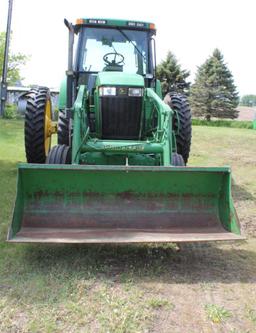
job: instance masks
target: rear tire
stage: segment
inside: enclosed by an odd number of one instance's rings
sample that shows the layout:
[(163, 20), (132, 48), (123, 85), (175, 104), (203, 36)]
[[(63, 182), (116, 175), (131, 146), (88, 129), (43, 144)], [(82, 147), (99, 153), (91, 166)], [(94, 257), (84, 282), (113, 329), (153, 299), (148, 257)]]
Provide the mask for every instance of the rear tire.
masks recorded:
[(172, 165), (175, 166), (185, 166), (185, 163), (183, 158), (182, 155), (181, 155), (177, 153), (173, 153), (172, 156)]
[(47, 118), (50, 122), (52, 119), (52, 108), (51, 103), (50, 92), (48, 88), (44, 87), (39, 87), (37, 88), (33, 88), (28, 94), (26, 109), (25, 114), (25, 123), (24, 127), (25, 137), (25, 147), (27, 162), (30, 163), (45, 163), (46, 157), (50, 149), (51, 143), (51, 138), (47, 134)]
[[(164, 97), (164, 102), (170, 106), (175, 112), (172, 125), (175, 132), (176, 141), (177, 149), (178, 154), (181, 154), (186, 165), (189, 157), (191, 142), (192, 133), (191, 112), (187, 99), (185, 96), (179, 93), (169, 93)], [(180, 122), (180, 128), (178, 127)], [(178, 113), (178, 118), (177, 116)]]
[(50, 151), (47, 157), (46, 162), (48, 164), (71, 164), (71, 149), (69, 146), (63, 145), (55, 145)]
[(59, 110), (58, 123), (58, 144), (63, 145), (69, 145), (69, 118), (65, 116), (65, 110)]

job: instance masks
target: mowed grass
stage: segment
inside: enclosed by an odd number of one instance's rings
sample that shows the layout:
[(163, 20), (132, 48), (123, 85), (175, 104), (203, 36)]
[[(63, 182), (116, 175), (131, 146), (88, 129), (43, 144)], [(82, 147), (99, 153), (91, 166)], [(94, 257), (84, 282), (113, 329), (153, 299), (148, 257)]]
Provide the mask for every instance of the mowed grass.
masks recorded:
[(172, 244), (120, 245), (43, 245), (9, 244), (5, 242), (8, 225), (10, 223), (15, 196), (16, 176), (16, 166), (19, 161), (25, 161), (23, 138), (23, 121), (10, 121), (0, 120), (0, 245), (0, 332), (177, 332), (256, 332), (256, 241), (255, 237), (256, 197), (256, 130), (220, 128), (194, 126), (193, 131), (192, 155), (189, 164), (195, 166), (231, 165), (233, 172), (233, 195), (244, 233), (249, 236), (247, 242), (203, 244), (184, 244), (180, 249)]

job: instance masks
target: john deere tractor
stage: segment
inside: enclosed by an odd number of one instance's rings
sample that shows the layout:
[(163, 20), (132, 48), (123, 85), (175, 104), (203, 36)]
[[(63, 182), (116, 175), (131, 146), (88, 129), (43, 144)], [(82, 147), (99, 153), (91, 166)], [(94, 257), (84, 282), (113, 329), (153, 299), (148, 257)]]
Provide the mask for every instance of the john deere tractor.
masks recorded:
[[(68, 67), (65, 80), (61, 84), (59, 99), (58, 124), (53, 123), (49, 88), (41, 87), (31, 90), (27, 102), (25, 121), (25, 143), (27, 164), (19, 164), (17, 194), (12, 224), (9, 230), (8, 240), (15, 242), (113, 243), (132, 242), (179, 242), (241, 239), (240, 228), (231, 197), (231, 175), (229, 167), (186, 167), (189, 157), (191, 138), (191, 113), (186, 97), (178, 93), (169, 92), (163, 99), (160, 82), (156, 78), (155, 25), (151, 23), (108, 19), (78, 19), (74, 25), (64, 20), (69, 32)], [(58, 144), (51, 148), (51, 137), (56, 131)], [(78, 37), (75, 57), (73, 51), (75, 36)]]

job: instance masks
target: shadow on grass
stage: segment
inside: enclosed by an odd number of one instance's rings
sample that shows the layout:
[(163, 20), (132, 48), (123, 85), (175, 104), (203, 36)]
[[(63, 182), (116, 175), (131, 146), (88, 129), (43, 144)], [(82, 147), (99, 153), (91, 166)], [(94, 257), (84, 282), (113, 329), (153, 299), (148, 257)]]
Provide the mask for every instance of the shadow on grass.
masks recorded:
[[(246, 246), (238, 246), (234, 244), (227, 246), (222, 246), (207, 244), (183, 244), (180, 252), (174, 246), (168, 245), (157, 245), (152, 244), (142, 245), (58, 245), (23, 245), (23, 259), (21, 264), (26, 271), (31, 271), (46, 275), (65, 276), (70, 279), (75, 278), (92, 278), (109, 281), (126, 282), (131, 280), (135, 282), (141, 282), (146, 281), (168, 283), (213, 283), (217, 282), (226, 283), (239, 282), (246, 283), (255, 282), (256, 252), (250, 251), (243, 248)], [(18, 272), (19, 268), (14, 269)]]
[(256, 197), (254, 196), (242, 186), (235, 183), (234, 179), (232, 177), (232, 194), (233, 196), (235, 201), (253, 200), (256, 200)]

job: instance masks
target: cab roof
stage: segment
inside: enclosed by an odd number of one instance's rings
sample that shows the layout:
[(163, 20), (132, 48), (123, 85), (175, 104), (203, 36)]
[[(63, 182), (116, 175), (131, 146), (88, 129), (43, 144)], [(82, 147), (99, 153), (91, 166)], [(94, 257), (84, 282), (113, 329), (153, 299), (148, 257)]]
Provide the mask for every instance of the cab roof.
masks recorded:
[(104, 27), (102, 26), (109, 27), (120, 27), (135, 30), (151, 30), (156, 31), (155, 24), (153, 23), (138, 21), (129, 20), (111, 19), (106, 19), (100, 18), (102, 19), (96, 18), (80, 18), (76, 20), (76, 27), (78, 28), (81, 26), (95, 26), (93, 27), (99, 26)]

